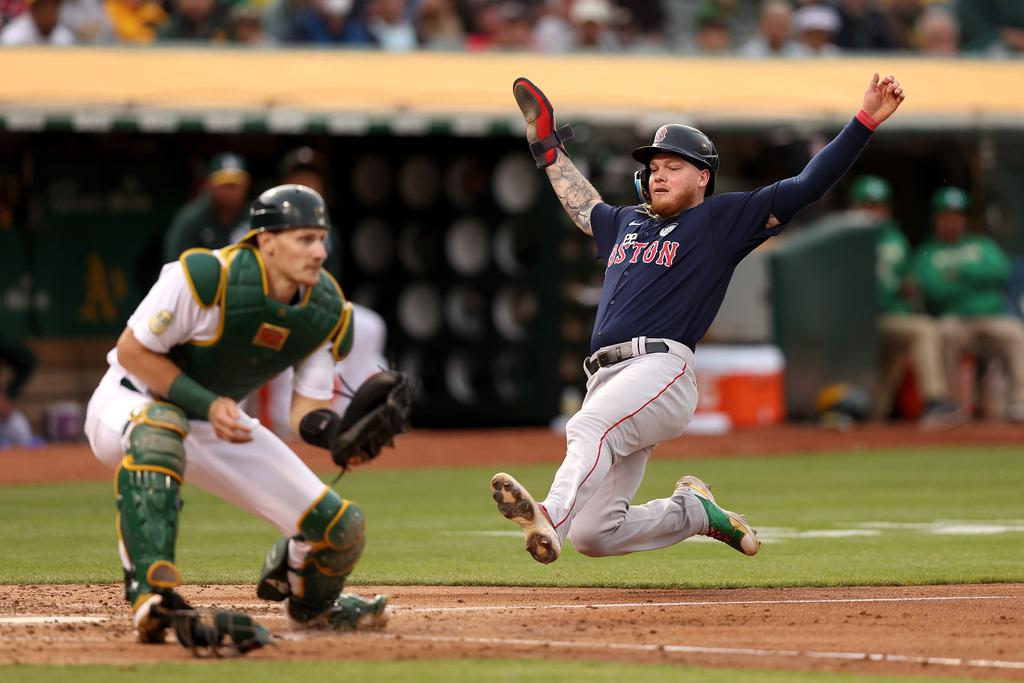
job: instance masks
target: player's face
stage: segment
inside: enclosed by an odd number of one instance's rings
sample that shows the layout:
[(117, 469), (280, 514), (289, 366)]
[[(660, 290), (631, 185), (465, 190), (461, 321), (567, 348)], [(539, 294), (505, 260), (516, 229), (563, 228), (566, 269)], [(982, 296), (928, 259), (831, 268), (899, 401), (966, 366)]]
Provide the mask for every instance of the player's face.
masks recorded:
[(877, 219), (882, 220), (891, 217), (892, 213), (887, 203), (883, 202), (861, 202), (854, 207), (855, 209), (868, 212)]
[(325, 241), (327, 236), (327, 230), (320, 228), (298, 228), (268, 235), (271, 237), (262, 243), (261, 253), (270, 272), (278, 274), (288, 281), (295, 284), (310, 287), (318, 282), (320, 270), (327, 256)]
[(649, 162), (650, 175), (649, 184), (652, 210), (660, 216), (673, 216), (700, 203), (703, 199), (705, 189), (710, 178), (710, 172), (700, 169), (678, 156), (667, 154), (656, 154)]
[(940, 241), (948, 243), (955, 243), (962, 237), (966, 230), (967, 224), (967, 218), (964, 212), (948, 210), (934, 214), (934, 229), (936, 237)]

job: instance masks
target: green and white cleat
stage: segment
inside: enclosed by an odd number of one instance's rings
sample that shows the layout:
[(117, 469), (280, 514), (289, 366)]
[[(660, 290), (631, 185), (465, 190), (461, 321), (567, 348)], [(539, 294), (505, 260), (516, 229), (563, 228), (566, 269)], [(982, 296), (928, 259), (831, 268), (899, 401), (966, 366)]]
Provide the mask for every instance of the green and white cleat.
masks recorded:
[(708, 485), (697, 477), (688, 475), (679, 479), (676, 484), (676, 490), (686, 488), (692, 491), (705, 508), (709, 522), (708, 531), (702, 534), (724, 543), (748, 556), (756, 555), (761, 544), (755, 531), (747, 521), (744, 515), (720, 508)]
[(560, 540), (544, 508), (537, 504), (528, 491), (511, 476), (505, 473), (497, 473), (491, 478), (492, 495), (500, 513), (520, 526), (524, 533), (527, 549), (536, 561), (546, 564), (556, 561), (560, 554)]
[(378, 594), (371, 600), (352, 593), (342, 593), (335, 600), (332, 606), (327, 612), (327, 618), (333, 630), (369, 630), (385, 628), (389, 621), (392, 609), (387, 604), (390, 597), (386, 594)]
[(392, 611), (388, 604), (389, 596), (385, 594), (378, 594), (372, 600), (352, 593), (341, 593), (326, 611), (311, 619), (302, 621), (289, 618), (290, 625), (294, 630), (313, 631), (349, 631), (383, 629), (388, 624)]

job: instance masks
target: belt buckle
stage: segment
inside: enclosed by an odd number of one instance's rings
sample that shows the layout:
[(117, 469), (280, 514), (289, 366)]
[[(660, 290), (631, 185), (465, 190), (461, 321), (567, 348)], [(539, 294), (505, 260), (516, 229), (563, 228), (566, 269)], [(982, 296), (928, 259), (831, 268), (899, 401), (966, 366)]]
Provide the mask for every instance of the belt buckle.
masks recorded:
[(611, 364), (609, 360), (607, 351), (601, 351), (596, 354), (595, 358), (595, 362), (599, 368), (607, 367)]

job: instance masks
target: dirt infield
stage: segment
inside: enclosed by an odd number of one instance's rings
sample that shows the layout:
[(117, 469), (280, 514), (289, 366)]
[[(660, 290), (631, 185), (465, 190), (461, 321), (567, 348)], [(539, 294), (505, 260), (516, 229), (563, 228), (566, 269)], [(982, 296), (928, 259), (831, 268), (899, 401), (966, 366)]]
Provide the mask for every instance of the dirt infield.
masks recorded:
[[(251, 614), (282, 637), (275, 646), (248, 655), (253, 659), (424, 659), (478, 657), (541, 658), (687, 664), (765, 669), (903, 674), (937, 677), (1024, 680), (1024, 584), (731, 590), (652, 590), (478, 587), (357, 587), (358, 593), (390, 592), (395, 613), (386, 631), (351, 634), (290, 634), (279, 605), (256, 600), (252, 586), (185, 586), (182, 592), (196, 607), (231, 607)], [(119, 585), (0, 586), (0, 663), (130, 663), (190, 660), (189, 652), (173, 644), (146, 646), (136, 643)], [(843, 433), (798, 426), (740, 432), (724, 436), (687, 436), (660, 446), (656, 457), (740, 456), (816, 451), (850, 451), (966, 444), (1023, 444), (1024, 427), (978, 423), (945, 432), (923, 433), (910, 426), (866, 427)], [(416, 432), (403, 437), (372, 466), (389, 469), (560, 461), (565, 440), (543, 429), (458, 432)], [(24, 452), (0, 452), (0, 485), (105, 479), (111, 476), (82, 444)], [(301, 445), (297, 448), (314, 470), (332, 469), (326, 454)]]
[[(248, 655), (253, 659), (423, 659), (479, 657), (543, 658), (661, 663), (815, 671), (831, 671), (1024, 680), (1024, 614), (1024, 585), (993, 585), (765, 590), (658, 590), (444, 587), (358, 587), (360, 593), (389, 592), (395, 612), (386, 630), (351, 634), (290, 634), (279, 605), (256, 600), (252, 586), (187, 586), (182, 592), (197, 607), (231, 607), (248, 612), (280, 636), (275, 646)], [(190, 660), (191, 654), (174, 644), (142, 645), (135, 642), (127, 607), (122, 604), (120, 585), (0, 587), (0, 663), (134, 663)]]

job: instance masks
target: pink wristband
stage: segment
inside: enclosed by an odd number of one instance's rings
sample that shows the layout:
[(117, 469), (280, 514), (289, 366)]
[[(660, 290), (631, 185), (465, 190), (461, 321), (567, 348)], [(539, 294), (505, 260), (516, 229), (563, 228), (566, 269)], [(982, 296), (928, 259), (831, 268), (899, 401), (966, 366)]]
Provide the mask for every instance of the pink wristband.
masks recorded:
[(861, 109), (856, 116), (856, 119), (872, 131), (878, 127), (879, 123), (869, 114), (865, 110)]

